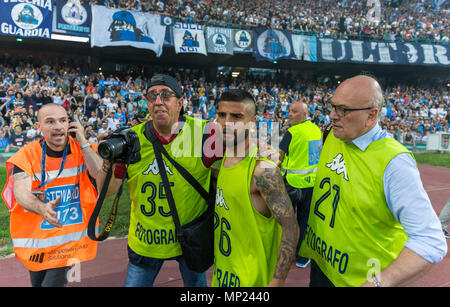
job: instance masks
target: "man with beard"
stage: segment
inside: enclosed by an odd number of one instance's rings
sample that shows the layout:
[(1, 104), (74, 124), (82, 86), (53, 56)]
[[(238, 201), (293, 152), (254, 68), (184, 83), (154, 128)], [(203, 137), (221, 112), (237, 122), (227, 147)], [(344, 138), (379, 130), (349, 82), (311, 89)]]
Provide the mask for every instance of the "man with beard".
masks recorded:
[(295, 250), (298, 242), (299, 230), (292, 205), (286, 191), (280, 171), (274, 163), (264, 158), (260, 159), (256, 158), (257, 148), (250, 131), (255, 122), (255, 101), (250, 93), (238, 89), (224, 92), (218, 105), (217, 120), (223, 130), (223, 141), (226, 151), (218, 177), (215, 212), (219, 225), (215, 228), (214, 253), (215, 259), (212, 286), (245, 287), (283, 286), (291, 265), (295, 258)]

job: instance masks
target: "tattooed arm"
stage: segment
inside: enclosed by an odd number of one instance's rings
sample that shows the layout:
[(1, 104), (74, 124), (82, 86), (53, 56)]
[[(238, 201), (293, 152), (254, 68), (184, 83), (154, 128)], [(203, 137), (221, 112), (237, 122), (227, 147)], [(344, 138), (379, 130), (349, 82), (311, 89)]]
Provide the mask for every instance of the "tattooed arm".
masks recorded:
[(279, 224), (282, 226), (282, 234), (277, 263), (275, 272), (272, 280), (268, 286), (283, 286), (288, 274), (290, 268), (295, 259), (295, 253), (298, 242), (299, 234), (299, 228), (291, 202), (284, 185), (282, 177), (278, 168), (272, 164), (265, 161), (258, 161), (256, 165), (253, 178), (257, 189), (271, 213)]
[(14, 174), (14, 195), (18, 204), (24, 209), (37, 214), (42, 215), (47, 222), (52, 225), (56, 227), (62, 227), (57, 218), (56, 219), (57, 214), (54, 210), (60, 200), (59, 196), (58, 198), (47, 203), (43, 203), (40, 199), (31, 192), (32, 180), (30, 176), (25, 172), (18, 172)]

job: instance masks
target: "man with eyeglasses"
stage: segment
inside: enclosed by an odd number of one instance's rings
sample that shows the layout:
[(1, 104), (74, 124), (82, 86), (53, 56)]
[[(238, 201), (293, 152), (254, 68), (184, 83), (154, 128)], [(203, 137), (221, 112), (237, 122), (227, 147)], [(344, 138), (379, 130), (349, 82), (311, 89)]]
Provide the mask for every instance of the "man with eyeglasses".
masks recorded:
[[(147, 93), (148, 109), (152, 119), (132, 127), (139, 137), (141, 160), (134, 164), (129, 165), (127, 169), (128, 183), (130, 187), (131, 208), (128, 241), (128, 251), (129, 261), (125, 286), (153, 286), (154, 281), (165, 260), (174, 260), (178, 261), (184, 285), (190, 287), (202, 287), (207, 286), (205, 273), (197, 273), (188, 268), (182, 254), (181, 248), (176, 236), (174, 223), (171, 214), (152, 143), (148, 137), (152, 124), (156, 136), (170, 155), (184, 168), (208, 191), (211, 173), (209, 167), (217, 160), (222, 158), (224, 152), (217, 158), (211, 153), (203, 153), (203, 144), (206, 139), (213, 134), (208, 131), (213, 126), (207, 126), (207, 121), (183, 115), (183, 92), (178, 82), (171, 76), (158, 74), (152, 77)], [(203, 198), (167, 159), (163, 158), (166, 165), (166, 170), (181, 225), (188, 223), (201, 215), (207, 209), (207, 204)], [(114, 177), (110, 184), (107, 195), (115, 194), (120, 186), (125, 166), (116, 165)], [(109, 161), (104, 160), (103, 168), (106, 172), (109, 167)]]
[(429, 270), (433, 263), (441, 261), (448, 250), (437, 216), (423, 187), (413, 155), (378, 125), (380, 111), (384, 102), (381, 88), (377, 81), (367, 76), (357, 76), (346, 80), (339, 85), (329, 102), (330, 117), (332, 128), (326, 139), (320, 156), (306, 233), (306, 237), (301, 246), (300, 253), (312, 259), (310, 286), (390, 286), (405, 285)]

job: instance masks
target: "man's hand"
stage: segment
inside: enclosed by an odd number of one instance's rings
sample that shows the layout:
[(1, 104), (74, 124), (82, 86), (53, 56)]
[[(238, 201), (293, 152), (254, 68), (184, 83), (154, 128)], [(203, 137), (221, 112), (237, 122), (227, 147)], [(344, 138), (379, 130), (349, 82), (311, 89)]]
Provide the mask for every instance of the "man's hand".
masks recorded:
[(69, 126), (68, 133), (73, 132), (75, 133), (75, 140), (80, 146), (87, 142), (84, 131), (84, 129), (81, 124), (78, 120), (74, 119), (73, 121), (69, 123)]
[(256, 155), (256, 159), (265, 158), (269, 159), (270, 160), (278, 165), (279, 164), (280, 156), (279, 151), (269, 144), (268, 143), (260, 142), (259, 146), (258, 147), (259, 151)]
[(49, 202), (44, 204), (42, 208), (40, 213), (49, 224), (55, 227), (62, 227), (62, 226), (59, 221), (60, 220), (55, 217), (57, 216), (57, 212), (54, 210), (59, 202), (60, 202), (60, 197), (58, 197), (58, 198)]

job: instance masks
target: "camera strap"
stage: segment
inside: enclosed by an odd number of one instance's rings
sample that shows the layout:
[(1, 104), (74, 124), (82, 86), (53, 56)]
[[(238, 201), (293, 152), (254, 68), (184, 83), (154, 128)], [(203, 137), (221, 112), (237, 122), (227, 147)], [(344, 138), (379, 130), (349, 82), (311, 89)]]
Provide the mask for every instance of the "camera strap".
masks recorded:
[(106, 239), (109, 235), (111, 231), (115, 221), (117, 214), (118, 204), (122, 193), (123, 187), (124, 182), (127, 176), (127, 169), (131, 161), (127, 161), (127, 166), (124, 173), (120, 187), (114, 199), (109, 218), (105, 225), (104, 229), (101, 234), (97, 238), (95, 228), (96, 222), (105, 198), (113, 172), (113, 163), (109, 166), (107, 173), (102, 189), (97, 199), (97, 202), (94, 209), (89, 221), (88, 226), (88, 235), (91, 240), (98, 241), (102, 241)]

